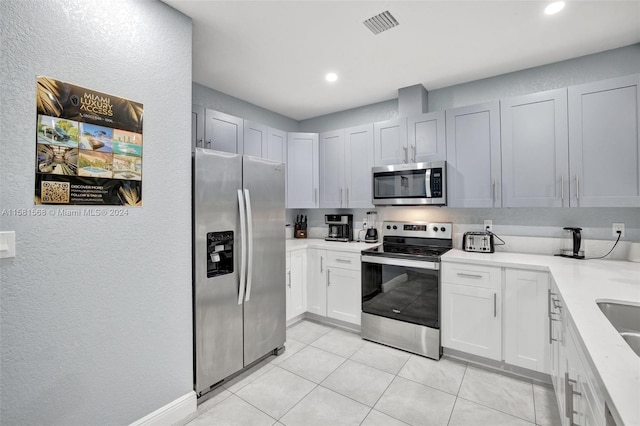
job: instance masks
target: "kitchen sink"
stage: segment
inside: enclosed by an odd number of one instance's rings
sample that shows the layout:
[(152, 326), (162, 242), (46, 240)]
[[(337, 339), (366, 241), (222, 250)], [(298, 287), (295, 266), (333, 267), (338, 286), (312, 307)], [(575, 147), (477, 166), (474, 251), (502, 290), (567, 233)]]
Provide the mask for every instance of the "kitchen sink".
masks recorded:
[(597, 305), (609, 321), (615, 328), (635, 353), (640, 357), (640, 306), (616, 302), (597, 302)]

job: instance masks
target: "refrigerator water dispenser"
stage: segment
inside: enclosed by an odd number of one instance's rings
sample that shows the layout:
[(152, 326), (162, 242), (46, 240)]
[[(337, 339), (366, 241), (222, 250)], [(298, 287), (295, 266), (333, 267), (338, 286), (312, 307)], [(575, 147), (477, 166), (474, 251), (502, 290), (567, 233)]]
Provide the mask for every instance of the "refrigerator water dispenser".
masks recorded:
[(213, 232), (207, 233), (207, 278), (219, 276), (232, 273), (234, 264), (233, 259), (233, 231), (224, 231), (222, 232)]

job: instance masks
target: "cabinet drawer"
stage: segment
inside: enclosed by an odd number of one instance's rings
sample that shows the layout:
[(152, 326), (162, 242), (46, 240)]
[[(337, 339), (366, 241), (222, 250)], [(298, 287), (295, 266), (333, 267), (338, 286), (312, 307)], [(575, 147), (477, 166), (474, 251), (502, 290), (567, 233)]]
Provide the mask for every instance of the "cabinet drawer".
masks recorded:
[(346, 269), (357, 270), (359, 271), (361, 267), (360, 264), (360, 253), (337, 252), (327, 251), (327, 267), (334, 267)]
[(501, 268), (488, 266), (451, 263), (442, 263), (442, 282), (466, 285), (470, 286), (497, 289), (501, 289)]

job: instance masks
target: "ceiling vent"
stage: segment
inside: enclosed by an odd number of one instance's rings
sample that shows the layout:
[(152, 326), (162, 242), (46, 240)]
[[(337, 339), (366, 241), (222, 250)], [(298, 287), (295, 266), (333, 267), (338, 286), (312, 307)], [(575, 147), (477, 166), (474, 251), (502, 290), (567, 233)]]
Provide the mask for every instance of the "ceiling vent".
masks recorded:
[(385, 11), (364, 21), (364, 25), (371, 30), (375, 35), (399, 25), (398, 21), (391, 15), (389, 11)]

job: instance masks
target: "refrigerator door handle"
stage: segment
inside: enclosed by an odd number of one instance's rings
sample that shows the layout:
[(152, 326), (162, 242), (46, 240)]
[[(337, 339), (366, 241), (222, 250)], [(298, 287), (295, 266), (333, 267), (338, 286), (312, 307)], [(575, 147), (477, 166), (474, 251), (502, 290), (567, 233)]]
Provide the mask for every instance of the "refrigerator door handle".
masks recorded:
[(245, 302), (248, 302), (250, 299), (252, 284), (253, 252), (253, 238), (252, 215), (252, 210), (251, 206), (249, 190), (248, 189), (244, 189), (247, 217), (246, 216), (247, 228), (246, 240), (247, 242), (247, 275), (245, 297)]
[(237, 192), (240, 217), (241, 260), (240, 269), (240, 279), (238, 295), (238, 305), (241, 305), (244, 297), (246, 280), (247, 245), (245, 240), (247, 235), (246, 230), (245, 204), (242, 190), (238, 188)]

